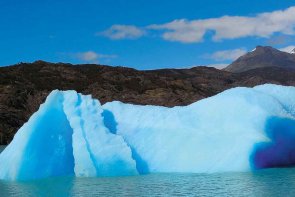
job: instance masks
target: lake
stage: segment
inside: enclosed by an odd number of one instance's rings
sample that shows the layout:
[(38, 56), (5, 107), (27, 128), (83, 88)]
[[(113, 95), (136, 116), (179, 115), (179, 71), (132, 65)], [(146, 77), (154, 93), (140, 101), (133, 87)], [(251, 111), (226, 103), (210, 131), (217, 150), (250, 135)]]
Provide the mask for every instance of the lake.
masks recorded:
[[(112, 196), (265, 196), (269, 197), (274, 196), (294, 196), (295, 192), (295, 169), (291, 168), (283, 169), (270, 169), (253, 172), (235, 173), (196, 174), (179, 174), (175, 173), (163, 174), (154, 174), (138, 176), (124, 177), (87, 178), (62, 177), (31, 181), (21, 182), (14, 182), (0, 181), (0, 196), (27, 196), (59, 196)], [(3, 150), (3, 145), (0, 149)]]

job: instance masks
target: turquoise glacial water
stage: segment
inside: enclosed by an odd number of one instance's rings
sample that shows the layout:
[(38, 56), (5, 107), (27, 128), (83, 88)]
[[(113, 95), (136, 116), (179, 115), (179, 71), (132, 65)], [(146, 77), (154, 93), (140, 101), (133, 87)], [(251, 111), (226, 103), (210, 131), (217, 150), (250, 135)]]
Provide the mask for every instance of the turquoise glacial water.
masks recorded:
[(63, 177), (46, 179), (42, 180), (23, 182), (12, 182), (0, 181), (0, 196), (43, 196), (108, 196), (238, 196), (264, 196), (268, 197), (275, 196), (295, 196), (295, 169), (271, 169), (258, 171), (254, 173), (234, 173), (200, 174), (154, 174), (141, 176), (125, 177), (97, 178), (83, 178)]
[[(89, 196), (179, 196), (233, 196), (237, 197), (248, 196), (263, 197), (282, 196), (286, 197), (291, 196), (295, 196), (295, 168), (284, 168), (282, 169), (272, 169), (260, 170), (255, 172), (231, 173), (199, 174), (179, 174), (175, 173), (165, 174), (154, 174), (138, 176), (124, 177), (85, 178), (63, 177), (45, 179), (32, 181), (16, 182), (0, 181), (0, 197), (7, 197), (11, 196), (24, 197), (36, 196), (44, 197)], [(0, 152), (6, 147), (0, 146)]]

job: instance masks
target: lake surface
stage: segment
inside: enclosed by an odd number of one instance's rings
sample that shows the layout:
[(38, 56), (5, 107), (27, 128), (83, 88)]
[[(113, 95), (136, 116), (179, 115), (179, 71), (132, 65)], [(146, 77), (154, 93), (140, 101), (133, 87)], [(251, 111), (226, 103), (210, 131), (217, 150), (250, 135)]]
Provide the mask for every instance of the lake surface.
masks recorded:
[(295, 169), (270, 169), (252, 173), (231, 173), (209, 174), (155, 174), (149, 175), (128, 177), (96, 178), (80, 178), (64, 177), (25, 182), (12, 182), (0, 181), (0, 196), (89, 196), (177, 196), (268, 196), (295, 196)]
[[(295, 168), (286, 168), (284, 169), (270, 169), (253, 172), (235, 173), (198, 174), (155, 174), (127, 177), (90, 178), (59, 177), (33, 181), (19, 182), (14, 182), (0, 181), (0, 197), (13, 196), (27, 197), (34, 196), (52, 196), (56, 197), (71, 196), (238, 196), (265, 196), (269, 197), (274, 196), (295, 196)], [(0, 146), (0, 152), (6, 147)]]

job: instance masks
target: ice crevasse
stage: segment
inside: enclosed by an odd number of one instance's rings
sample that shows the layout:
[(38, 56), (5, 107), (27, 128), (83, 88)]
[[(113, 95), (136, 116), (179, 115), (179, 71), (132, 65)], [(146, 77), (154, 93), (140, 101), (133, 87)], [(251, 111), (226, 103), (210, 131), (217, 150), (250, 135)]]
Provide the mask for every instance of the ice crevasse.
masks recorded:
[(101, 106), (98, 100), (79, 94), (74, 91), (53, 91), (39, 109), (19, 130), (12, 141), (0, 155), (0, 179), (13, 180), (25, 180), (58, 176), (75, 176), (79, 177), (100, 176), (120, 176), (153, 173), (178, 172), (207, 173), (233, 171), (246, 171), (274, 167), (287, 167), (295, 165), (295, 87), (290, 87), (267, 84), (250, 88), (234, 88), (223, 92), (215, 96), (199, 101), (187, 106), (179, 106), (171, 108), (156, 106), (126, 104), (116, 101), (107, 103)]

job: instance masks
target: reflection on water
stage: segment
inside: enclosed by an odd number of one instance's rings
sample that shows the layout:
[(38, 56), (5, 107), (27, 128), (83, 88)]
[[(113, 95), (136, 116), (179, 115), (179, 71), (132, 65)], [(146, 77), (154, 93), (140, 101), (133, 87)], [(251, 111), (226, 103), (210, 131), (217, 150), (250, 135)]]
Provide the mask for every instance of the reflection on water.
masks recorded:
[(209, 174), (156, 174), (140, 176), (112, 178), (74, 178), (70, 177), (54, 178), (28, 182), (10, 182), (0, 181), (0, 196), (91, 196), (95, 195), (104, 196), (292, 196), (295, 192), (295, 169), (269, 169), (260, 171), (253, 173), (231, 173)]

